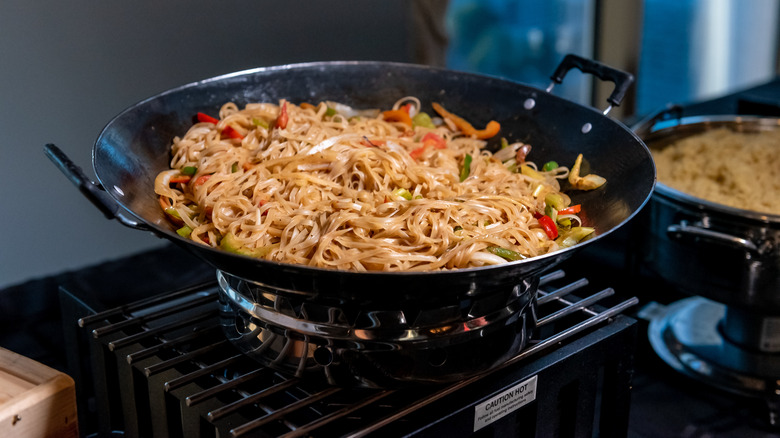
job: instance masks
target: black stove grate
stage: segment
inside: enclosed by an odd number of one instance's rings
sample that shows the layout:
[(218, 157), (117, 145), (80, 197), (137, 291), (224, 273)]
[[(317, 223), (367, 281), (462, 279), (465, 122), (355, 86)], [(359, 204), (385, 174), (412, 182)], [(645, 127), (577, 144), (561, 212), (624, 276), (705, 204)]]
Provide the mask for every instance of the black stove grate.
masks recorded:
[[(239, 353), (223, 336), (219, 325), (216, 284), (208, 284), (149, 299), (81, 318), (78, 325), (92, 336), (89, 345), (97, 420), (97, 436), (106, 436), (117, 431), (131, 437), (218, 437), (445, 436), (625, 436), (628, 428), (628, 409), (636, 330), (634, 320), (619, 314), (636, 303), (636, 299), (615, 302), (612, 289), (592, 291), (585, 279), (570, 282), (560, 270), (541, 278), (538, 296), (539, 326), (529, 347), (502, 366), (487, 373), (452, 384), (388, 390), (331, 387), (322, 382), (289, 377), (260, 365)], [(530, 387), (522, 403), (511, 404), (509, 398)]]

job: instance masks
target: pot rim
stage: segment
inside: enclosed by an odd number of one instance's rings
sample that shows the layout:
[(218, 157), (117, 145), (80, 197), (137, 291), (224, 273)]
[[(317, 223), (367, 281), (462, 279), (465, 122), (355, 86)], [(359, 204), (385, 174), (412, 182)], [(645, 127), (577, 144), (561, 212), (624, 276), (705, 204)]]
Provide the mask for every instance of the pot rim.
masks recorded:
[[(650, 150), (653, 150), (653, 141), (657, 142), (661, 139), (682, 138), (717, 128), (726, 127), (738, 132), (750, 132), (774, 130), (780, 130), (780, 118), (773, 117), (746, 115), (697, 115), (654, 121), (650, 126), (643, 129), (634, 129)], [(780, 214), (775, 214), (733, 207), (703, 199), (673, 188), (657, 180), (652, 196), (659, 195), (684, 204), (699, 210), (710, 211), (739, 220), (745, 219), (762, 223), (780, 224)]]

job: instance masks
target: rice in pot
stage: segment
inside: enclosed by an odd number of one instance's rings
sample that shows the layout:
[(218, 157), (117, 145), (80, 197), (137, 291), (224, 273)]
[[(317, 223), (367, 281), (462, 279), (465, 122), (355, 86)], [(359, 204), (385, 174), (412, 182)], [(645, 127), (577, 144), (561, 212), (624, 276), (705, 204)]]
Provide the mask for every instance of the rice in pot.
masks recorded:
[(765, 131), (753, 133), (735, 132), (725, 128), (720, 128), (682, 139), (662, 149), (652, 151), (656, 163), (659, 182), (675, 189), (705, 200), (737, 208), (772, 214), (780, 214), (780, 130)]

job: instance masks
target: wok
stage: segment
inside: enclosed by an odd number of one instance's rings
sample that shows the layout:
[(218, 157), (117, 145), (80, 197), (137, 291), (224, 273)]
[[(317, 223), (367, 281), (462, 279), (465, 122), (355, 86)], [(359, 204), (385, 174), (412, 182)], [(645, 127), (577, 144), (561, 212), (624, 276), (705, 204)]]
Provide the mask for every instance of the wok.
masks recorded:
[[(320, 62), (260, 68), (228, 74), (177, 87), (135, 104), (112, 119), (100, 133), (93, 148), (93, 167), (99, 183), (94, 183), (54, 145), (46, 145), (45, 152), (105, 215), (133, 228), (150, 231), (177, 244), (230, 275), (264, 284), (280, 291), (308, 295), (328, 294), (344, 298), (397, 302), (425, 294), (428, 299), (451, 294), (477, 294), (515, 286), (528, 276), (538, 275), (572, 256), (579, 248), (596, 243), (631, 219), (650, 197), (655, 181), (655, 169), (649, 150), (631, 130), (597, 109), (586, 107), (551, 94), (554, 83), (559, 83), (572, 67), (616, 83), (609, 103), (617, 106), (634, 78), (627, 74), (590, 60), (568, 55), (552, 76), (554, 82), (546, 91), (494, 77), (409, 64), (377, 62)], [(595, 227), (597, 235), (585, 243), (540, 257), (493, 266), (434, 272), (349, 272), (259, 260), (203, 246), (179, 237), (160, 209), (152, 186), (156, 175), (169, 167), (171, 141), (190, 127), (197, 112), (214, 113), (228, 100), (242, 107), (245, 103), (287, 99), (293, 102), (337, 101), (358, 108), (389, 108), (399, 97), (415, 95), (424, 103), (438, 102), (479, 126), (492, 119), (501, 122), (501, 136), (514, 141), (523, 141), (533, 146), (529, 159), (539, 162), (553, 160), (571, 167), (578, 153), (584, 153), (583, 175), (592, 172), (605, 177), (608, 183), (597, 190), (571, 193), (573, 203), (582, 203), (585, 225)]]

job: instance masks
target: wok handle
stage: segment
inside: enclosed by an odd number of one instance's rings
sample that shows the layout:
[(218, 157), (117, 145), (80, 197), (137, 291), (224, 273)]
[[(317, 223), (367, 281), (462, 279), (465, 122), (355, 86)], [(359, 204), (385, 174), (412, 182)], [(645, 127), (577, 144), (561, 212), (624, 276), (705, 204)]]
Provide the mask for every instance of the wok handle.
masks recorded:
[(54, 144), (46, 144), (44, 147), (44, 152), (49, 158), (72, 183), (78, 188), (80, 192), (98, 208), (104, 215), (107, 219), (116, 219), (122, 224), (131, 228), (150, 232), (150, 228), (138, 221), (124, 214), (120, 205), (109, 196), (101, 185), (95, 183), (86, 176), (80, 167), (73, 163), (65, 153)]
[(753, 254), (760, 254), (761, 250), (757, 244), (748, 239), (713, 230), (695, 225), (691, 225), (684, 221), (679, 224), (675, 224), (667, 226), (667, 234), (672, 238), (680, 240), (686, 237), (699, 239), (741, 250), (747, 251)]
[[(602, 63), (572, 54), (568, 54), (563, 59), (551, 77), (552, 81), (556, 84), (561, 84), (565, 76), (571, 68), (576, 68), (585, 73), (592, 74), (604, 81), (610, 81), (614, 83), (615, 87), (613, 91), (607, 99), (611, 106), (605, 111), (605, 115), (614, 106), (619, 106), (628, 90), (634, 80), (634, 76), (627, 72), (610, 67)], [(551, 84), (547, 91), (551, 90), (553, 85)]]

